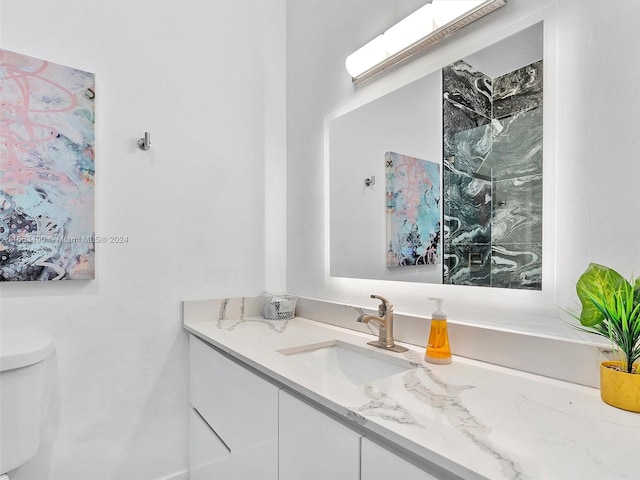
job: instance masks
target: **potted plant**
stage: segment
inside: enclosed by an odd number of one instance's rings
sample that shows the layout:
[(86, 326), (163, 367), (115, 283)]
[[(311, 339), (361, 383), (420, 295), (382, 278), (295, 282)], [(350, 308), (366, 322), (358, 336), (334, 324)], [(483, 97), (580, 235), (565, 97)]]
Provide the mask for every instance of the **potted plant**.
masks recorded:
[(640, 367), (636, 362), (640, 357), (640, 279), (628, 281), (617, 272), (609, 267), (591, 263), (576, 283), (576, 289), (582, 308), (580, 312), (567, 311), (581, 323), (578, 329), (606, 337), (614, 344), (620, 356), (620, 361), (603, 361), (600, 368), (601, 376), (601, 394), (603, 401), (616, 407), (640, 413)]

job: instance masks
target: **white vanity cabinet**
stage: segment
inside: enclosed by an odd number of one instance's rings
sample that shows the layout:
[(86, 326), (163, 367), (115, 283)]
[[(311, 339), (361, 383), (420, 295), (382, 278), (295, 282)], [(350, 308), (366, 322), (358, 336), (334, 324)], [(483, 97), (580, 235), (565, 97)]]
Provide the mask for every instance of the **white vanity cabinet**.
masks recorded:
[(363, 436), (354, 430), (254, 373), (195, 336), (190, 334), (190, 400), (191, 404), (189, 443), (190, 480), (386, 480), (391, 479), (414, 480), (431, 480), (451, 477), (447, 475), (432, 476)]
[(279, 420), (279, 448), (280, 480), (360, 480), (360, 435), (333, 419), (287, 393), (281, 390), (280, 395)]
[(366, 438), (362, 438), (361, 449), (361, 480), (387, 480), (391, 479), (414, 480), (438, 480), (438, 478), (427, 473), (375, 443)]
[(190, 434), (190, 480), (226, 479), (251, 480), (278, 480), (278, 388), (245, 368), (230, 360), (210, 346), (192, 335), (190, 339), (190, 399), (191, 403)]

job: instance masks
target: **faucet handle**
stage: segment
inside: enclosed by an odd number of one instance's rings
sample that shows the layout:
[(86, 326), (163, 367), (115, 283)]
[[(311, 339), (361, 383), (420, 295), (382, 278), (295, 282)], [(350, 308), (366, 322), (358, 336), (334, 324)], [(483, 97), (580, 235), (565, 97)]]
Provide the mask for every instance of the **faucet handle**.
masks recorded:
[(393, 305), (385, 298), (381, 296), (372, 294), (371, 293), (370, 298), (377, 299), (381, 301), (381, 303), (378, 308), (378, 313), (380, 317), (384, 317), (385, 316), (387, 312), (389, 312), (393, 310)]

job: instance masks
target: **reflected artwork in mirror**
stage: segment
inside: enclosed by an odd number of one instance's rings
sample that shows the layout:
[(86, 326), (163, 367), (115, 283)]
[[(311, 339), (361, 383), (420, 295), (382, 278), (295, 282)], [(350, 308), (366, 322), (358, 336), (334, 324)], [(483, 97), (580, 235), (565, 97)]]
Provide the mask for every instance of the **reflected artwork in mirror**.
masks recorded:
[(388, 251), (386, 257), (388, 267), (406, 267), (416, 265), (432, 265), (437, 264), (440, 256), (440, 198), (440, 164), (388, 151), (385, 156), (386, 174), (386, 207)]
[[(542, 290), (543, 182), (543, 22), (531, 25), (486, 47), (463, 56), (375, 99), (327, 118), (326, 129), (328, 150), (329, 274), (335, 277), (359, 278), (531, 290)], [(389, 185), (365, 183), (369, 177), (385, 178), (388, 173), (385, 161), (391, 155), (432, 164), (438, 171), (437, 197), (432, 203), (437, 204), (438, 218), (428, 226), (416, 224), (414, 216), (396, 215), (394, 228), (389, 213)], [(398, 197), (407, 212), (419, 209), (436, 188), (427, 193), (426, 182), (414, 192)], [(419, 184), (418, 177), (412, 178), (407, 183)]]

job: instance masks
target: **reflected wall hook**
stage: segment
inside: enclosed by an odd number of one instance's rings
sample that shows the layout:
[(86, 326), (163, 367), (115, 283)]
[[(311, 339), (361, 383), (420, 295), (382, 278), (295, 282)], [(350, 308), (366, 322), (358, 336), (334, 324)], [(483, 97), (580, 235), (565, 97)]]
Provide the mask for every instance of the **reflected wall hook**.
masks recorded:
[(148, 150), (151, 148), (150, 133), (151, 132), (144, 132), (144, 137), (139, 139), (138, 141), (138, 145), (141, 150)]

